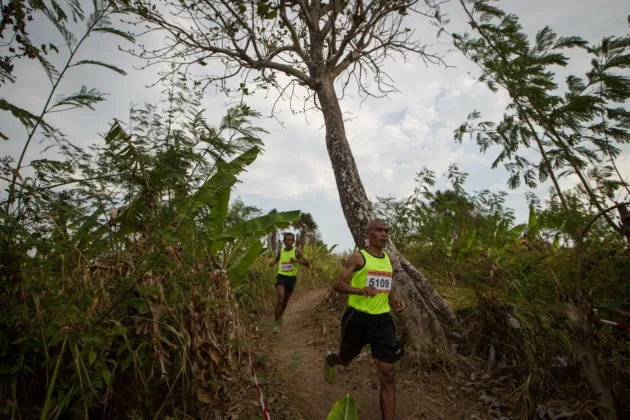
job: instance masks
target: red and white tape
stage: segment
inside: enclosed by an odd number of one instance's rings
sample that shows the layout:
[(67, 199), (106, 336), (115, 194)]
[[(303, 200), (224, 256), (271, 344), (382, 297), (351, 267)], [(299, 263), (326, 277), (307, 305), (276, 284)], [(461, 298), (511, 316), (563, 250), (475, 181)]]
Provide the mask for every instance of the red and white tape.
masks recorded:
[[(266, 403), (265, 402), (264, 397), (260, 383), (258, 380), (251, 354), (248, 349), (247, 354), (249, 359), (251, 371), (254, 378), (255, 383), (259, 396), (261, 406), (263, 410), (264, 418), (266, 420), (271, 420)], [(226, 272), (222, 271), (224, 277), (226, 282), (226, 287), (229, 298), (234, 302), (237, 302), (232, 292), (230, 284), (229, 279)], [(219, 275), (215, 273), (215, 281), (219, 281)]]
[(619, 327), (621, 328), (630, 329), (630, 325), (613, 321), (601, 319), (599, 319), (599, 321), (605, 324), (607, 324)]
[(263, 393), (259, 382), (257, 376), (251, 356), (251, 355), (248, 351), (248, 355), (250, 363), (251, 369), (255, 382), (258, 391), (261, 407), (263, 408), (263, 412), (265, 420), (270, 420), (270, 418), (267, 407), (265, 403)]

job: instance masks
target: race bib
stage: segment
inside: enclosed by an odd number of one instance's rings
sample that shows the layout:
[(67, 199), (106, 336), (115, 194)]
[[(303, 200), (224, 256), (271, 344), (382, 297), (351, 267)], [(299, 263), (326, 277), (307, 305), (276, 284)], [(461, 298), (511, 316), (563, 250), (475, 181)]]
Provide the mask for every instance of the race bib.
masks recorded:
[(294, 271), (293, 270), (294, 266), (293, 263), (287, 262), (283, 262), (285, 263), (281, 263), (281, 271), (286, 272)]
[(375, 271), (369, 270), (367, 273), (367, 278), (366, 287), (370, 286), (376, 288), (377, 291), (383, 293), (388, 293), (391, 291), (393, 283), (392, 274), (391, 272)]

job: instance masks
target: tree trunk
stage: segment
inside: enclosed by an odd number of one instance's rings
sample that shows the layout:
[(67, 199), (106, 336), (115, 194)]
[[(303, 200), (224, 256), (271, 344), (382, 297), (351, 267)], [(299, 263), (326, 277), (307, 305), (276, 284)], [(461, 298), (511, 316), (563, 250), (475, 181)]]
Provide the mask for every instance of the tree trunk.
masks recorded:
[(628, 210), (626, 205), (622, 205), (617, 208), (620, 217), (621, 225), (623, 232), (628, 244), (628, 248), (630, 248), (630, 212)]
[[(425, 353), (448, 348), (450, 331), (458, 325), (457, 319), (452, 310), (421, 273), (398, 252), (394, 245), (390, 243), (389, 252), (397, 261), (394, 267), (394, 292), (404, 299), (407, 305), (407, 309), (400, 314), (408, 333), (408, 343), (414, 350)], [(326, 131), (326, 144), (334, 173), (344, 215), (355, 242), (360, 249), (366, 245), (365, 225), (373, 216), (371, 205), (363, 186), (346, 136), (342, 112), (336, 94), (332, 79), (321, 83), (315, 90), (324, 116)]]
[(578, 270), (572, 298), (566, 301), (564, 305), (567, 318), (566, 323), (575, 357), (580, 366), (582, 373), (585, 377), (591, 391), (597, 400), (602, 413), (601, 418), (608, 420), (617, 420), (614, 402), (599, 365), (596, 350), (591, 341), (594, 337), (590, 319), (591, 307), (583, 296), (583, 287), (586, 276), (585, 257), (584, 236), (586, 232), (583, 228), (577, 228), (575, 245)]
[(593, 345), (592, 340), (593, 334), (591, 330), (590, 321), (586, 316), (589, 308), (585, 305), (578, 305), (574, 302), (570, 300), (565, 304), (565, 311), (568, 317), (568, 327), (572, 346), (576, 359), (579, 364), (591, 391), (595, 397), (601, 410), (600, 417), (606, 420), (616, 420), (615, 405), (612, 396), (600, 369), (596, 354), (596, 349)]

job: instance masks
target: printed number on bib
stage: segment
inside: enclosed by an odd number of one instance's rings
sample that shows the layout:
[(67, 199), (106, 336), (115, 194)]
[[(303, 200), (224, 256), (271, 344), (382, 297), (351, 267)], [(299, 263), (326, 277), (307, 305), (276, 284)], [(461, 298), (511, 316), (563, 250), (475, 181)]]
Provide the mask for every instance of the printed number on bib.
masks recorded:
[(293, 263), (287, 262), (283, 262), (285, 263), (281, 263), (281, 269), (284, 273), (285, 272), (293, 271), (294, 266)]
[(392, 272), (373, 271), (369, 270), (367, 274), (367, 278), (366, 287), (370, 286), (376, 288), (378, 292), (389, 293), (391, 290), (393, 283), (392, 276)]

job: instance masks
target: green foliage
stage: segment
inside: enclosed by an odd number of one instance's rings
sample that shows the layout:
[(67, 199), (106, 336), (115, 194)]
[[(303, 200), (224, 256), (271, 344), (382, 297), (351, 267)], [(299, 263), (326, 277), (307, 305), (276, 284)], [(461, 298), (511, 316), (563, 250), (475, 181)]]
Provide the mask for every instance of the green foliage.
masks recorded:
[(356, 401), (352, 396), (348, 394), (347, 396), (341, 399), (335, 403), (330, 412), (327, 418), (329, 420), (356, 420), (358, 417)]
[[(479, 79), (494, 91), (501, 87), (509, 94), (511, 101), (501, 122), (477, 122), (481, 117), (478, 112), (471, 113), (467, 121), (455, 131), (455, 139), (460, 142), (466, 133), (470, 133), (484, 152), (491, 146), (499, 146), (501, 150), (492, 167), (503, 163), (510, 174), (508, 181), (509, 188), (516, 188), (523, 184), (531, 188), (550, 179), (573, 230), (577, 227), (577, 218), (568, 207), (565, 197), (566, 192), (560, 189), (559, 179), (571, 175), (578, 175), (583, 200), (595, 206), (600, 213), (616, 196), (620, 189), (630, 192), (615, 163), (620, 151), (614, 144), (624, 145), (630, 142), (630, 112), (623, 106), (630, 97), (630, 78), (624, 71), (630, 63), (630, 37), (604, 37), (600, 43), (592, 46), (579, 37), (560, 37), (548, 27), (541, 29), (531, 43), (515, 16), (506, 13), (482, 0), (461, 2), (478, 37), (468, 34), (452, 36), (455, 46), (482, 69)], [(562, 93), (554, 71), (557, 66), (565, 67), (570, 62), (565, 50), (575, 48), (588, 55), (592, 67), (582, 77), (571, 75), (566, 78), (566, 87)], [(611, 228), (621, 232), (617, 224), (606, 214), (604, 218)], [(535, 158), (524, 150), (535, 152)]]
[(251, 219), (240, 224), (232, 226), (220, 235), (220, 238), (244, 238), (254, 234), (256, 237), (265, 236), (273, 231), (277, 228), (285, 228), (298, 220), (301, 214), (300, 211), (294, 211), (290, 212), (283, 212), (270, 214)]
[[(55, 69), (45, 58), (50, 52), (59, 52), (56, 46), (51, 43), (45, 43), (38, 47), (30, 37), (28, 26), (42, 18), (50, 21), (68, 42), (73, 38), (66, 26), (69, 22), (67, 12), (56, 2), (13, 0), (3, 6), (2, 26), (0, 24), (0, 38), (9, 40), (6, 45), (9, 53), (0, 57), (0, 83), (15, 82), (17, 76), (13, 74), (14, 66), (13, 61), (22, 58), (37, 60), (42, 64), (49, 77), (57, 76)], [(84, 20), (85, 15), (79, 0), (71, 0), (66, 2), (74, 23), (80, 20)]]
[[(106, 95), (96, 89), (84, 86), (77, 92), (69, 95), (59, 94), (62, 83), (73, 67), (85, 65), (97, 65), (108, 70), (112, 70), (124, 75), (124, 71), (108, 63), (90, 60), (76, 60), (79, 51), (85, 40), (99, 31), (103, 34), (121, 32), (111, 28), (111, 17), (119, 12), (110, 2), (93, 2), (94, 9), (88, 18), (86, 28), (79, 40), (67, 29), (68, 15), (60, 5), (54, 1), (49, 5), (42, 1), (29, 2), (30, 10), (23, 1), (12, 1), (4, 10), (4, 19), (0, 31), (4, 31), (10, 22), (16, 23), (13, 29), (17, 36), (8, 43), (17, 42), (26, 56), (39, 60), (52, 85), (43, 108), (38, 112), (19, 108), (4, 99), (0, 99), (0, 110), (8, 112), (23, 125), (27, 133), (21, 153), (15, 167), (11, 169), (12, 178), (9, 182), (8, 198), (5, 202), (7, 217), (13, 218), (6, 241), (4, 255), (14, 232), (17, 228), (17, 222), (26, 210), (26, 200), (22, 200), (24, 193), (31, 193), (33, 186), (26, 187), (27, 182), (17, 182), (23, 177), (29, 179), (22, 169), (28, 165), (24, 160), (33, 139), (43, 131), (44, 139), (59, 147), (62, 153), (81, 155), (80, 151), (66, 140), (65, 135), (46, 121), (51, 113), (63, 112), (79, 108), (95, 109), (95, 105), (105, 100)], [(42, 14), (54, 24), (60, 33), (68, 49), (67, 57), (64, 64), (58, 69), (45, 59), (44, 55), (48, 53), (44, 43), (40, 49), (33, 46), (26, 30), (26, 21), (30, 21), (33, 14)], [(11, 47), (14, 57), (6, 57), (0, 66), (0, 80), (5, 83), (5, 78), (13, 82), (16, 78), (12, 76), (13, 67), (10, 60), (22, 56)], [(79, 3), (73, 0), (67, 3), (75, 22), (86, 19)], [(49, 43), (50, 48), (58, 53), (58, 49)], [(133, 37), (127, 34), (126, 39), (133, 42)], [(0, 133), (0, 137), (8, 139), (6, 134)]]
[[(101, 142), (84, 150), (63, 141), (60, 160), (40, 159), (33, 163), (34, 173), (27, 183), (15, 185), (15, 196), (21, 200), (14, 213), (1, 212), (0, 242), (4, 251), (0, 302), (5, 309), (0, 317), (0, 351), (3, 356), (0, 398), (3, 406), (10, 400), (16, 417), (28, 418), (57, 416), (102, 417), (104, 400), (125, 414), (137, 410), (159, 417), (181, 410), (197, 418), (209, 403), (220, 408), (224, 397), (216, 392), (228, 377), (231, 386), (246, 385), (240, 373), (242, 342), (246, 337), (234, 302), (226, 292), (226, 273), (241, 303), (246, 297), (241, 286), (264, 248), (261, 240), (268, 230), (297, 221), (300, 212), (285, 212), (247, 222), (260, 211), (237, 200), (230, 206), (230, 194), (240, 175), (262, 151), (261, 130), (250, 122), (260, 115), (246, 106), (231, 108), (216, 127), (209, 125), (182, 79), (170, 81), (164, 105), (131, 109), (129, 125), (116, 120)], [(29, 391), (16, 391), (18, 385)]]
[[(629, 374), (600, 357), (601, 350), (589, 344), (598, 339), (595, 326), (585, 321), (592, 318), (594, 305), (611, 297), (620, 306), (627, 305), (627, 290), (618, 283), (628, 259), (611, 257), (630, 244), (630, 237), (606, 209), (624, 193), (628, 198), (630, 190), (615, 162), (620, 153), (619, 146), (630, 143), (630, 114), (626, 105), (630, 95), (630, 77), (625, 70), (630, 66), (630, 37), (605, 37), (595, 46), (578, 37), (560, 37), (547, 26), (539, 31), (534, 39), (528, 39), (516, 16), (504, 12), (486, 0), (459, 0), (474, 34), (453, 35), (454, 45), (482, 70), (479, 79), (495, 92), (502, 88), (509, 94), (510, 102), (501, 122), (479, 122), (481, 116), (475, 110), (455, 132), (455, 140), (460, 141), (469, 132), (483, 152), (496, 145), (501, 149), (492, 167), (503, 164), (509, 173), (508, 186), (516, 189), (523, 184), (532, 189), (549, 180), (553, 186), (544, 209), (538, 209), (535, 200), (530, 199), (529, 223), (506, 232), (507, 243), (526, 231), (522, 242), (530, 253), (540, 253), (539, 259), (533, 261), (522, 256), (509, 258), (510, 249), (500, 248), (508, 258), (492, 261), (491, 278), (497, 275), (497, 268), (520, 267), (522, 272), (509, 272), (512, 285), (507, 294), (518, 293), (517, 306), (530, 315), (528, 322), (517, 324), (527, 338), (512, 347), (520, 351), (531, 370), (537, 364), (548, 364), (549, 356), (530, 343), (539, 335), (553, 336), (544, 332), (548, 325), (562, 326), (574, 353), (601, 363), (581, 363), (580, 368), (593, 395), (605, 414), (626, 403), (599, 379), (615, 372), (623, 379)], [(578, 49), (574, 56), (586, 55), (591, 65), (583, 77), (569, 75), (562, 89), (555, 73), (556, 69), (570, 64), (566, 49)], [(479, 306), (486, 305), (482, 319), (506, 318), (504, 306), (483, 296)], [(523, 411), (532, 414), (532, 406), (528, 396), (532, 391), (528, 382), (518, 387)], [(573, 175), (579, 180), (575, 187), (563, 187), (560, 180)], [(602, 257), (608, 253), (607, 262), (597, 263), (597, 270), (590, 266), (594, 255)], [(561, 295), (565, 305), (555, 303), (552, 293)], [(610, 277), (600, 277), (599, 272), (611, 269)], [(502, 326), (495, 323), (493, 339)], [(551, 353), (561, 351), (563, 346), (559, 344)], [(561, 260), (566, 266), (557, 266)]]
[[(461, 319), (468, 338), (461, 343), (460, 351), (480, 361), (489, 372), (503, 372), (504, 367), (514, 374), (510, 387), (519, 390), (510, 396), (511, 405), (524, 415), (533, 416), (535, 406), (557, 396), (557, 388), (565, 389), (575, 398), (587, 391), (582, 381), (572, 379), (578, 368), (571, 357), (570, 334), (564, 327), (568, 318), (563, 304), (572, 292), (579, 268), (575, 261), (574, 232), (557, 197), (552, 194), (543, 204), (534, 194), (527, 194), (529, 213), (527, 224), (515, 224), (514, 211), (506, 206), (505, 193), (484, 191), (473, 193), (466, 191), (465, 174), (452, 165), (444, 177), (450, 182), (449, 189), (435, 190), (435, 175), (425, 167), (417, 177), (417, 185), (413, 195), (405, 199), (377, 197), (374, 207), (377, 215), (388, 220), (394, 242), (410, 262), (416, 263)], [(586, 239), (585, 263), (588, 289), (595, 305), (627, 309), (630, 301), (630, 291), (624, 279), (630, 264), (619, 235), (602, 222), (593, 225), (594, 232)], [(614, 362), (602, 363), (605, 375), (623, 381), (630, 376), (630, 370), (617, 368), (628, 359), (627, 340), (613, 331), (600, 331), (597, 338), (607, 342), (606, 352), (618, 352)], [(566, 192), (565, 198), (580, 224), (585, 225), (593, 216), (593, 211), (578, 190)]]
[(498, 255), (507, 247), (514, 244), (522, 232), (523, 227), (513, 227), (514, 217), (513, 211), (505, 206), (505, 192), (493, 193), (487, 190), (471, 194), (467, 193), (464, 188), (467, 173), (460, 171), (456, 165), (451, 165), (445, 175), (451, 184), (451, 188), (443, 191), (433, 189), (435, 182), (435, 174), (426, 167), (416, 175), (417, 185), (413, 194), (406, 199), (399, 200), (394, 197), (377, 197), (374, 207), (377, 216), (389, 221), (392, 239), (403, 250), (410, 246), (421, 244), (431, 245), (446, 255), (461, 258), (472, 252), (482, 251)]

